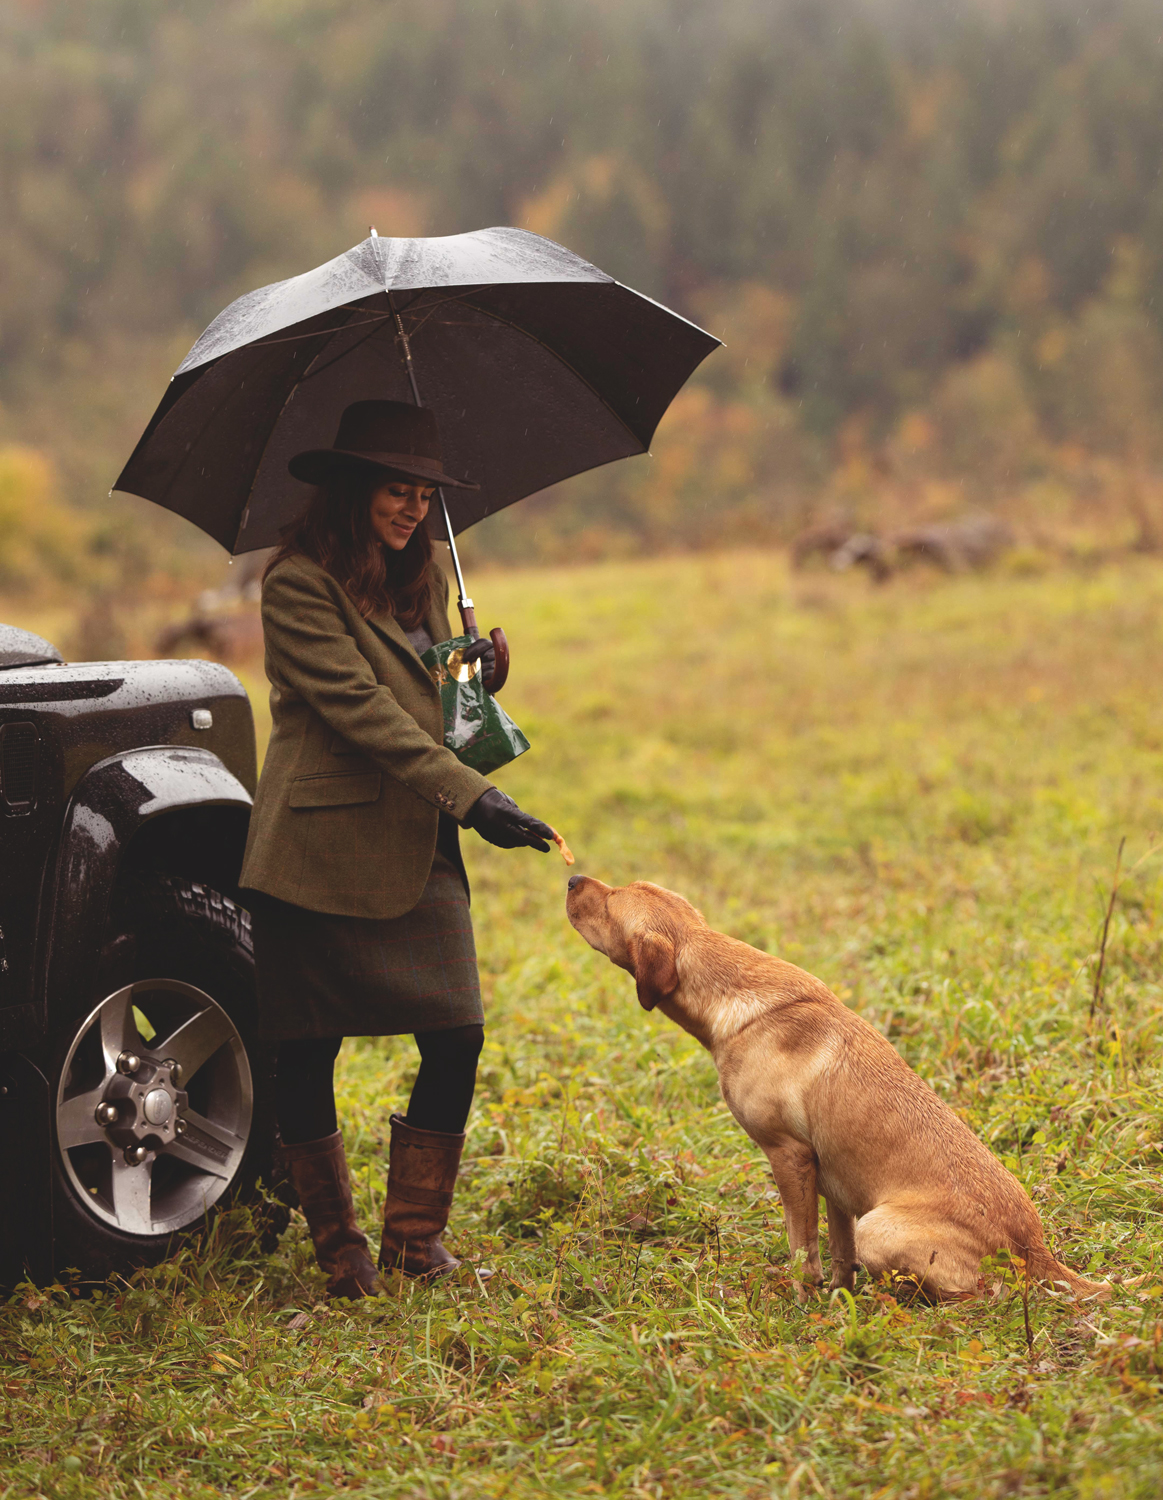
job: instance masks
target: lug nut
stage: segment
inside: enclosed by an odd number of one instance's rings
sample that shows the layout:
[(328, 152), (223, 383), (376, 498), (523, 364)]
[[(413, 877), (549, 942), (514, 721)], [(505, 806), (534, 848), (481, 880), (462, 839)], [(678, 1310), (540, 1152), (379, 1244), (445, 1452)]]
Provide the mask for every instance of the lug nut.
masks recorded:
[(141, 1068), (141, 1059), (135, 1054), (129, 1051), (124, 1051), (118, 1056), (116, 1065), (119, 1072), (127, 1076), (135, 1074)]
[(104, 1127), (111, 1126), (116, 1123), (119, 1117), (119, 1110), (115, 1104), (108, 1102), (102, 1102), (96, 1107), (95, 1116), (98, 1124)]
[(148, 1148), (143, 1144), (139, 1143), (126, 1148), (124, 1155), (126, 1162), (130, 1165), (137, 1165), (142, 1163), (148, 1155)]
[(162, 1067), (169, 1070), (171, 1081), (175, 1086), (180, 1087), (184, 1076), (182, 1067), (179, 1063), (172, 1059), (167, 1059), (163, 1061)]
[(174, 1131), (176, 1135), (182, 1135), (186, 1133), (187, 1129), (187, 1123), (184, 1117), (179, 1116), (174, 1123)]

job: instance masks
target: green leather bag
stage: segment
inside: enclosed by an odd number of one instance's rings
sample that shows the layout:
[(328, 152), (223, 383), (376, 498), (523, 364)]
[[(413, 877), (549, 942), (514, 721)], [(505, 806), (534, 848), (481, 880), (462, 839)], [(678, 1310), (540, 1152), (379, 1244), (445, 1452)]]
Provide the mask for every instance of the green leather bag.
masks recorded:
[(531, 747), (520, 729), (484, 687), (480, 661), (463, 664), (462, 655), (473, 642), (472, 636), (465, 635), (433, 645), (419, 657), (440, 691), (444, 716), (444, 744), (466, 765), (485, 775), (514, 760)]

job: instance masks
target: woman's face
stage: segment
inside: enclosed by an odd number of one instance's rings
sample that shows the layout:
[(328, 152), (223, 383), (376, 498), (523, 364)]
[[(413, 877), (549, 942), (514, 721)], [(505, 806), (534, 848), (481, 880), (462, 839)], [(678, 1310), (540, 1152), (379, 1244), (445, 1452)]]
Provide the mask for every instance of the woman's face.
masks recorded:
[(370, 519), (373, 532), (378, 539), (393, 550), (400, 551), (406, 546), (417, 526), (424, 522), (435, 488), (405, 479), (385, 481), (372, 492), (370, 503)]

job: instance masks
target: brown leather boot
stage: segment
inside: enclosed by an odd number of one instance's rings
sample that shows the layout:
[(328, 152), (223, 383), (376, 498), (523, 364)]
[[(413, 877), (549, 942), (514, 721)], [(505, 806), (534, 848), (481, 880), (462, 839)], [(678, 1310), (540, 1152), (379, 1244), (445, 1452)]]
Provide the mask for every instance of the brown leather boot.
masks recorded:
[(435, 1278), (453, 1272), (461, 1263), (442, 1245), (440, 1237), (447, 1224), (466, 1134), (449, 1134), (410, 1127), (403, 1116), (392, 1115), (388, 1184), (379, 1264), (381, 1271), (400, 1269), (406, 1276)]
[(309, 1228), (319, 1266), (328, 1274), (327, 1296), (355, 1299), (379, 1291), (377, 1271), (367, 1252), (367, 1241), (356, 1222), (349, 1177), (341, 1135), (338, 1131), (326, 1137), (282, 1148), (283, 1157)]

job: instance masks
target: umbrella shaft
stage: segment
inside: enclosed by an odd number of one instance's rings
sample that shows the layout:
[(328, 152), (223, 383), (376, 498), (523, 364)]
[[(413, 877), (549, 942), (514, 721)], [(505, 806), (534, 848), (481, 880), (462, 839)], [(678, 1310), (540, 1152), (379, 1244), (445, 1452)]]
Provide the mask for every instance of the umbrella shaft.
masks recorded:
[(467, 596), (462, 570), (454, 539), (450, 517), (442, 488), (438, 487), (437, 492), (442, 512), (458, 589), (458, 606), (465, 632), (475, 639), (480, 635), (476, 622), (473, 600)]
[[(442, 488), (436, 487), (439, 500), (458, 589), (458, 606), (464, 631), (474, 639), (479, 638), (479, 629), (476, 621), (473, 600), (467, 596), (465, 584), (453, 533), (450, 516)], [(423, 405), (416, 376), (409, 340), (402, 323), (400, 315), (389, 291), (388, 299), (411, 388), (415, 405), (419, 407)]]

